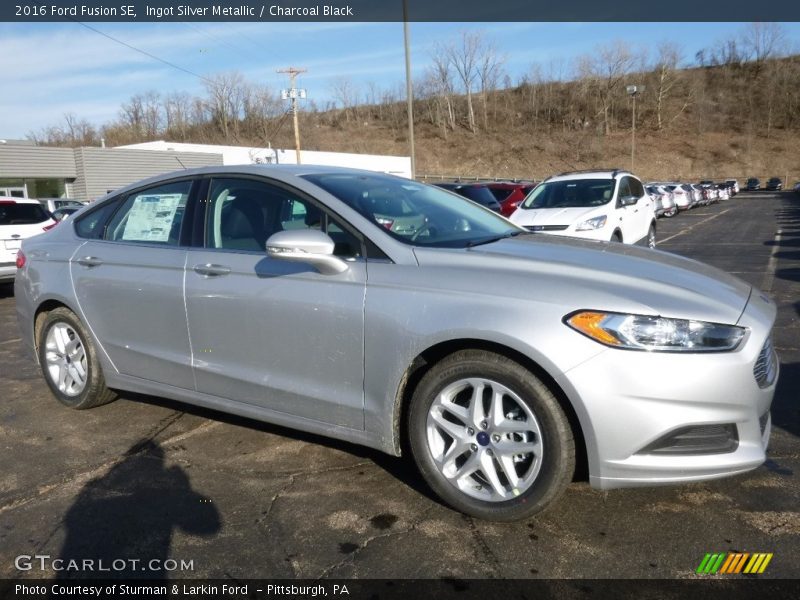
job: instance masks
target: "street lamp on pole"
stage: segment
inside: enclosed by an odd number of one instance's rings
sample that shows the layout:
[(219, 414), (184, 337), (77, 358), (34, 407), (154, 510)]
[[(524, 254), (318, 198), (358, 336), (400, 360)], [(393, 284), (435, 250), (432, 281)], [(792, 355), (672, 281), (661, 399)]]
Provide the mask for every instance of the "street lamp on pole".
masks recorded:
[(627, 94), (632, 97), (632, 116), (631, 139), (631, 171), (634, 171), (635, 161), (635, 137), (636, 115), (636, 99), (638, 95), (644, 92), (646, 86), (640, 85), (630, 85), (626, 87)]

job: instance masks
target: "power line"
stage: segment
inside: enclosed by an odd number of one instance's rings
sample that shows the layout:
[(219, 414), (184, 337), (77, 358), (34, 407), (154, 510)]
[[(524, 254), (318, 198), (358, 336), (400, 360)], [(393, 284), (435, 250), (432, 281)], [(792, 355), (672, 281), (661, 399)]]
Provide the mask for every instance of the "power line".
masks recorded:
[(73, 21), (86, 28), (128, 48), (166, 65), (173, 68), (195, 77), (201, 80), (213, 85), (213, 81), (207, 78), (159, 57), (146, 51), (136, 47), (101, 31), (85, 23), (73, 19)]

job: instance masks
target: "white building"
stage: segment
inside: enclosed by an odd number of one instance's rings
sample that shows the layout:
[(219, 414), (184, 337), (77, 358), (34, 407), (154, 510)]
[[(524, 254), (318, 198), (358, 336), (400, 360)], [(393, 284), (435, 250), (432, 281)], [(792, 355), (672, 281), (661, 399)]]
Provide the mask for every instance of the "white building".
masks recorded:
[[(120, 146), (116, 148), (161, 151), (173, 151), (179, 153), (198, 153), (221, 154), (225, 165), (255, 164), (259, 163), (276, 164), (297, 164), (297, 154), (295, 150), (201, 144), (170, 142), (160, 140), (156, 141)], [(411, 162), (409, 157), (347, 153), (310, 151), (302, 150), (301, 155), (303, 164), (349, 167), (375, 171), (411, 178)]]

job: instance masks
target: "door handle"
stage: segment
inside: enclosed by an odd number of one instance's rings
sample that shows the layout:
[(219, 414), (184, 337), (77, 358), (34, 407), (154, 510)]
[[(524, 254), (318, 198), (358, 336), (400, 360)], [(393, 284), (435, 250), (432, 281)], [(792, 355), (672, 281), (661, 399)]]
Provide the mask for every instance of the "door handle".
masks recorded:
[(102, 260), (96, 257), (91, 256), (87, 256), (77, 260), (77, 263), (81, 265), (89, 268), (98, 266), (104, 263)]
[(231, 268), (223, 265), (212, 264), (200, 264), (193, 267), (194, 272), (207, 277), (213, 277), (226, 275), (231, 272)]

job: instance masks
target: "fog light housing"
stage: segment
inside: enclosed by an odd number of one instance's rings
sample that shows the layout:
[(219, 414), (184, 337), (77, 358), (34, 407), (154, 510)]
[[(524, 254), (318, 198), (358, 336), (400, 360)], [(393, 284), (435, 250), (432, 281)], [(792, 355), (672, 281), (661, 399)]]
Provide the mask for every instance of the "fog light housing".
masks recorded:
[(737, 450), (739, 443), (738, 430), (735, 424), (708, 425), (702, 425), (683, 427), (666, 434), (640, 450), (637, 454), (666, 455), (701, 455), (730, 453)]

